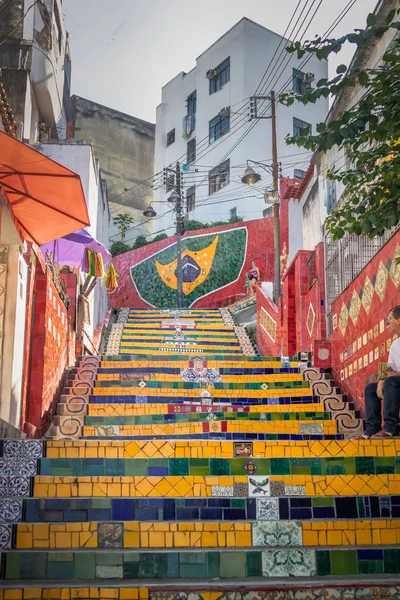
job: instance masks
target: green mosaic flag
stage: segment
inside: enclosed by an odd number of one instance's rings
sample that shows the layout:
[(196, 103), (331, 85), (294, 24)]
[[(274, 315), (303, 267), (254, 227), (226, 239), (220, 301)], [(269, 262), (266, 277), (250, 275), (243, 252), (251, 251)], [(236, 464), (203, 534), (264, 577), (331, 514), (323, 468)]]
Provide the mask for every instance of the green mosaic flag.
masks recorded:
[[(241, 227), (236, 229), (185, 238), (182, 241), (183, 303), (185, 307), (192, 306), (194, 302), (200, 298), (235, 282), (239, 277), (245, 261), (247, 245), (247, 227)], [(140, 297), (153, 307), (162, 308), (176, 306), (177, 302), (176, 253), (176, 244), (173, 244), (131, 267), (131, 274), (132, 280)]]

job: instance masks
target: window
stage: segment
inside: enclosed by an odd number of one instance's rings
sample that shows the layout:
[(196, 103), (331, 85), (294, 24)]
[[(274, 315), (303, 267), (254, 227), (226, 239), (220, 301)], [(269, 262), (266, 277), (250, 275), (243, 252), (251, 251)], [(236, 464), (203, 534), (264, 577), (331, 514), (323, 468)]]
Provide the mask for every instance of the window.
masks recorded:
[(166, 179), (166, 192), (168, 192), (174, 189), (175, 185), (175, 178), (173, 173), (171, 174), (169, 174)]
[(301, 135), (303, 131), (307, 129), (308, 127), (307, 135), (308, 137), (311, 133), (311, 124), (301, 120), (294, 117), (293, 120), (293, 135)]
[(230, 115), (224, 116), (219, 114), (209, 122), (209, 143), (211, 144), (218, 140), (222, 136), (229, 131), (230, 127)]
[(187, 143), (187, 165), (189, 165), (196, 161), (196, 139), (194, 138)]
[(175, 129), (172, 129), (171, 131), (167, 133), (167, 147), (175, 142)]
[(189, 213), (189, 212), (194, 210), (195, 208), (195, 186), (191, 186), (193, 187), (188, 188), (186, 194), (186, 212)]
[(273, 216), (273, 206), (270, 207), (263, 210), (263, 218), (268, 218)]
[(209, 90), (210, 95), (220, 90), (224, 85), (230, 81), (230, 59), (229, 57), (225, 60), (217, 67), (214, 70), (216, 74), (210, 79)]
[(189, 95), (186, 102), (187, 102), (187, 114), (190, 115), (194, 115), (196, 114), (197, 106), (197, 93), (195, 90), (193, 93)]
[(305, 175), (305, 171), (300, 169), (294, 169), (294, 178), (301, 179), (303, 179)]
[(336, 188), (336, 182), (335, 180), (327, 179), (327, 213), (330, 214), (335, 204), (337, 199)]
[(230, 219), (232, 219), (232, 218), (237, 216), (237, 208), (235, 207), (231, 209), (230, 209), (229, 213), (230, 215)]
[(309, 86), (309, 85), (305, 77), (306, 74), (294, 68), (293, 69), (293, 90), (295, 93), (302, 94)]
[(221, 189), (229, 184), (230, 178), (230, 160), (228, 159), (213, 169), (209, 174), (209, 195)]

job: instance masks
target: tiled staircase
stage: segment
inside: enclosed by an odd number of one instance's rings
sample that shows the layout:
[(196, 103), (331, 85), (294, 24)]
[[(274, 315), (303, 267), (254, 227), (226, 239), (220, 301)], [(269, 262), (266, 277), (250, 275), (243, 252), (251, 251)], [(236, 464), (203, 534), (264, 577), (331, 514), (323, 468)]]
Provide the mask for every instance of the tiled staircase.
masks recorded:
[(1, 567), (0, 600), (96, 598), (150, 600), (323, 600), (400, 598), (400, 460), (400, 440), (352, 441), (348, 438), (362, 428), (358, 414), (325, 373), (311, 367), (308, 355), (293, 359), (257, 357), (244, 329), (236, 327), (228, 310), (140, 311), (122, 309), (110, 331), (105, 357), (83, 357), (71, 374), (48, 440), (5, 440), (0, 450), (0, 525)]

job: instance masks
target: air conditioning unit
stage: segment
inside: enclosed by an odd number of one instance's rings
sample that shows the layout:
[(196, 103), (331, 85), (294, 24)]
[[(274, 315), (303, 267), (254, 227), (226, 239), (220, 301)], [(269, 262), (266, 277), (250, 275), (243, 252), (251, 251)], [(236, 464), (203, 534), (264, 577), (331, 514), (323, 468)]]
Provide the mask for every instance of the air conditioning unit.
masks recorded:
[(218, 74), (216, 70), (217, 69), (211, 69), (206, 72), (206, 78), (211, 79), (213, 79)]

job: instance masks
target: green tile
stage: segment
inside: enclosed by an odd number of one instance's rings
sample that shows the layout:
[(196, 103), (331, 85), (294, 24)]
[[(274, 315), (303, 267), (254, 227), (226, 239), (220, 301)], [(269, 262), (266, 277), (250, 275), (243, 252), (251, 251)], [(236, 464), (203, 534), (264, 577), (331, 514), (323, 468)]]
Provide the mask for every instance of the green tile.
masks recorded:
[(139, 572), (141, 578), (166, 578), (168, 571), (168, 554), (163, 554), (145, 553), (140, 555), (140, 568)]
[[(122, 565), (123, 559), (123, 555), (119, 553), (109, 552), (102, 552), (96, 554), (96, 565)], [(124, 558), (128, 554), (132, 553), (124, 553)]]
[(316, 551), (317, 569), (317, 576), (327, 576), (331, 574), (330, 553), (329, 551)]
[(210, 475), (217, 476), (222, 476), (230, 474), (230, 461), (224, 459), (214, 458), (210, 458)]
[(357, 501), (358, 513), (359, 518), (365, 518), (365, 508), (364, 501), (363, 497), (357, 497)]
[(310, 459), (311, 473), (311, 475), (316, 476), (325, 474), (326, 466), (325, 460), (324, 462), (323, 459)]
[(179, 575), (181, 579), (190, 579), (207, 578), (207, 569), (206, 565), (182, 564), (180, 564), (179, 569)]
[(111, 507), (111, 499), (105, 498), (93, 498), (92, 501), (92, 508), (95, 509), (110, 509)]
[(180, 553), (179, 554), (179, 560), (181, 564), (194, 564), (199, 565), (206, 564), (206, 557), (207, 559), (206, 553), (198, 553), (200, 552), (190, 553), (182, 552)]
[[(20, 553), (20, 579), (31, 579), (33, 580), (38, 579), (46, 579), (47, 561), (47, 552), (26, 552), (24, 553)], [(55, 563), (53, 564), (66, 565), (69, 563)]]
[(75, 556), (75, 579), (95, 579), (96, 575), (96, 554), (92, 553), (77, 552)]
[(14, 552), (5, 554), (6, 567), (5, 572), (5, 579), (20, 579), (20, 553)]
[[(47, 562), (47, 579), (62, 580), (66, 579), (69, 580), (76, 579), (74, 578), (83, 579), (92, 578), (91, 576), (87, 577), (84, 572), (78, 572), (81, 574), (77, 575), (75, 573), (74, 566), (74, 562)], [(79, 560), (76, 566), (79, 567)]]
[(231, 577), (231, 578), (246, 577), (246, 552), (220, 552), (220, 577), (228, 578)]
[(333, 550), (330, 552), (331, 556), (331, 575), (340, 575), (357, 574), (357, 551), (355, 550), (351, 551)]
[(356, 473), (359, 474), (370, 474), (370, 475), (375, 473), (375, 467), (374, 458), (372, 457), (355, 457), (355, 463)]
[(175, 552), (176, 553), (169, 553), (168, 555), (167, 566), (167, 575), (169, 579), (177, 579), (179, 576), (179, 554)]
[(74, 560), (74, 553), (72, 552), (49, 552), (48, 555), (48, 562), (73, 562)]
[(384, 565), (383, 561), (373, 560), (360, 560), (358, 563), (358, 574), (372, 574), (383, 573), (383, 569)]
[(247, 577), (262, 577), (262, 556), (261, 552), (248, 552), (246, 557), (247, 561)]
[(315, 507), (319, 507), (330, 506), (328, 507), (334, 506), (334, 498), (330, 497), (314, 497), (316, 498), (312, 498), (312, 506)]
[(125, 475), (133, 477), (134, 476), (146, 476), (147, 472), (147, 459), (128, 459), (125, 463)]
[(208, 552), (207, 555), (207, 577), (211, 578), (218, 577), (219, 575), (219, 553), (217, 552)]
[(290, 459), (277, 459), (271, 458), (270, 461), (271, 471), (271, 475), (289, 475), (291, 474), (290, 467)]
[(232, 498), (231, 501), (231, 508), (245, 508), (246, 506), (246, 499), (242, 498)]
[(169, 471), (168, 472), (170, 476), (189, 476), (189, 460), (186, 458), (177, 458), (175, 459), (169, 459), (168, 467)]

